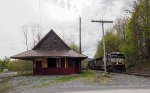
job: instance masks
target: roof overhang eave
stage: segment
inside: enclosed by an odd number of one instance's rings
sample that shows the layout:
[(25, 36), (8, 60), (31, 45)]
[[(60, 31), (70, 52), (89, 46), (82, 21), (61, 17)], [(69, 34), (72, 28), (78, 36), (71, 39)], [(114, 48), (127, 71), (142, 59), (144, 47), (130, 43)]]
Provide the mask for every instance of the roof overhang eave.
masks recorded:
[(87, 56), (83, 57), (79, 57), (69, 56), (29, 56), (31, 57), (27, 56), (25, 57), (11, 57), (9, 58), (16, 59), (27, 59), (40, 58), (62, 58), (66, 57), (71, 58), (79, 58), (83, 59), (87, 58)]

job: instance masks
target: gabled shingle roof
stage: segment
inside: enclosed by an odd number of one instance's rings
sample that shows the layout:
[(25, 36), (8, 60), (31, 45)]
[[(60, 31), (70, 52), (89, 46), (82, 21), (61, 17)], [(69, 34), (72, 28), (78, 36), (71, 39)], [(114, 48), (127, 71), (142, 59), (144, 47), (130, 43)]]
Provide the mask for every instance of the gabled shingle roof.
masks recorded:
[(37, 44), (33, 49), (34, 50), (70, 50), (70, 48), (57, 34), (52, 30), (50, 30)]
[(22, 59), (26, 59), (38, 57), (66, 57), (81, 58), (86, 58), (86, 56), (78, 53), (72, 50), (71, 49), (56, 33), (52, 30), (50, 30), (38, 43), (32, 50), (26, 51), (16, 55), (15, 55), (10, 58)]

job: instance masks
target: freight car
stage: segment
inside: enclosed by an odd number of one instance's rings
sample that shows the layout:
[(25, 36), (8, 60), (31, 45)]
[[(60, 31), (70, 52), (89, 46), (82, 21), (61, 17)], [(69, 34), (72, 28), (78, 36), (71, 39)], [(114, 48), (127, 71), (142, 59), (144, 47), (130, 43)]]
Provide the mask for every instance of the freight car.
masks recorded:
[[(106, 63), (107, 71), (116, 72), (125, 72), (126, 71), (126, 67), (125, 64), (126, 66), (125, 58), (124, 54), (117, 52), (111, 52), (113, 53), (109, 53), (106, 57)], [(88, 62), (88, 65), (89, 69), (96, 70), (104, 70), (104, 62), (102, 57), (98, 58), (92, 60)]]

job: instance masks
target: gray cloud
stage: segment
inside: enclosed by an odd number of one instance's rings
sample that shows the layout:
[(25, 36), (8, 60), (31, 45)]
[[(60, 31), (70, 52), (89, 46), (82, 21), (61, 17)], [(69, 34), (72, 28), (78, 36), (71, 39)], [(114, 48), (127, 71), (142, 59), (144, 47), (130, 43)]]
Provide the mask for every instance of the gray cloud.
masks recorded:
[[(53, 29), (59, 36), (63, 38), (63, 33), (67, 37), (73, 37), (77, 44), (79, 43), (78, 37), (79, 35), (78, 31), (79, 21), (78, 17), (77, 17), (72, 20), (64, 20), (54, 19), (51, 15), (56, 16), (52, 13), (56, 11), (55, 10), (51, 11), (48, 11), (48, 7), (52, 5), (55, 5), (61, 8), (72, 10), (73, 10), (77, 13), (82, 17), (82, 46), (87, 48), (87, 50), (83, 53), (91, 57), (94, 56), (95, 50), (96, 52), (97, 42), (102, 38), (101, 31), (101, 24), (91, 23), (91, 20), (96, 19), (114, 20), (118, 17), (122, 16), (123, 14), (123, 8), (128, 8), (128, 6), (133, 0), (41, 0), (41, 23), (43, 28), (43, 32), (44, 36), (50, 29)], [(9, 56), (25, 51), (24, 39), (21, 30), (22, 25), (27, 24), (35, 23), (39, 23), (39, 12), (38, 8), (39, 8), (37, 0), (27, 0), (23, 1), (17, 0), (12, 0), (14, 1), (9, 0), (9, 4), (7, 0), (5, 1), (0, 1), (0, 12), (1, 10), (0, 17), (0, 21), (0, 49), (1, 53), (0, 54), (0, 58), (2, 58), (5, 56)], [(80, 1), (80, 3), (75, 5), (76, 4), (71, 2)], [(110, 25), (105, 25), (106, 29), (110, 27), (112, 24)], [(60, 13), (60, 18), (64, 19), (63, 18)]]

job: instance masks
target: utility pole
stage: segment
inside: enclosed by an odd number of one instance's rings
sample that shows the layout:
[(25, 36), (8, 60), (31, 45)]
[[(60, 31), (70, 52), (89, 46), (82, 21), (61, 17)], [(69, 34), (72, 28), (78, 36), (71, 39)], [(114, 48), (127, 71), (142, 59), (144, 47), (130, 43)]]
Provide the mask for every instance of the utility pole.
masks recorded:
[(82, 54), (81, 45), (81, 17), (79, 17), (79, 53)]
[(105, 74), (107, 71), (107, 67), (106, 64), (107, 66), (106, 61), (106, 54), (105, 45), (104, 32), (104, 23), (113, 23), (113, 21), (109, 21), (99, 20), (93, 20), (90, 22), (102, 23), (102, 27), (103, 39), (103, 55), (104, 67)]

